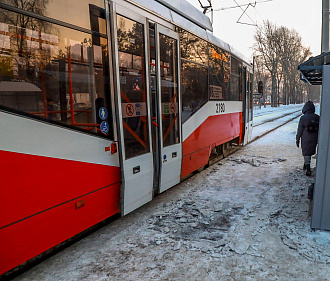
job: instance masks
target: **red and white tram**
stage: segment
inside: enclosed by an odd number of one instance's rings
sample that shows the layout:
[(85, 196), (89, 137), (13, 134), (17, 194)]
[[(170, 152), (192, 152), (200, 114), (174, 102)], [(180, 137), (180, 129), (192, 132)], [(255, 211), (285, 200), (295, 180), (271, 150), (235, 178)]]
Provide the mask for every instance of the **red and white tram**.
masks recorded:
[(5, 273), (102, 221), (116, 214), (124, 215), (152, 200), (154, 196), (177, 184), (188, 175), (206, 165), (214, 152), (225, 152), (229, 144), (246, 144), (251, 137), (252, 121), (252, 68), (234, 49), (211, 34), (212, 27), (208, 18), (185, 1), (155, 0), (88, 0), (24, 1), (2, 0), (0, 4), (0, 249), (0, 275)]

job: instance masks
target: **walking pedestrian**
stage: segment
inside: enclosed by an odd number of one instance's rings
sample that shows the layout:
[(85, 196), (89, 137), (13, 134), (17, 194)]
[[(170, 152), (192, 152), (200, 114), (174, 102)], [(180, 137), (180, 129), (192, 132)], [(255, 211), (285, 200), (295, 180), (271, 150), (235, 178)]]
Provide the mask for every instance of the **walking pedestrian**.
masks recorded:
[(306, 170), (306, 175), (309, 176), (311, 175), (310, 163), (311, 161), (311, 156), (316, 153), (316, 148), (318, 141), (319, 115), (315, 114), (315, 107), (313, 102), (309, 101), (305, 103), (302, 109), (303, 116), (300, 118), (296, 136), (296, 144), (299, 149), (300, 138), (301, 140), (301, 144), (302, 154), (304, 158), (304, 164), (303, 169)]

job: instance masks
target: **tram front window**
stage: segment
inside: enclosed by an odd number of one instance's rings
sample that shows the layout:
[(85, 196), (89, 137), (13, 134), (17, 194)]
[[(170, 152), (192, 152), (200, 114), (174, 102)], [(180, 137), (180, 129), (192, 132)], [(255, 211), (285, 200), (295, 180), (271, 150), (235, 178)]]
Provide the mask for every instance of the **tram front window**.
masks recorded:
[(145, 81), (146, 81), (145, 66), (144, 33), (144, 25), (121, 16), (117, 14), (118, 44), (118, 51), (120, 79), (120, 88), (122, 111), (122, 118), (124, 133), (125, 155), (126, 159), (141, 155), (150, 151), (149, 146), (148, 120), (147, 117), (147, 101)]

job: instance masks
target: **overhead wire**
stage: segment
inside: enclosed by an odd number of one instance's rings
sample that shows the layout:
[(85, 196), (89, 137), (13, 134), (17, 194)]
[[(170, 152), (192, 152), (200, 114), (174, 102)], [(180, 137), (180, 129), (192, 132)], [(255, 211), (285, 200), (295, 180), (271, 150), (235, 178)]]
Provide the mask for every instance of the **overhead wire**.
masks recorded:
[[(236, 22), (236, 23), (248, 25), (257, 26), (257, 23), (251, 18), (247, 12), (247, 11), (249, 7), (253, 7), (256, 12), (257, 12), (261, 19), (263, 19), (258, 10), (256, 7), (257, 4), (261, 3), (270, 2), (274, 0), (262, 0), (251, 2), (244, 4), (239, 4), (236, 0), (232, 0), (235, 2), (236, 6), (232, 6), (219, 8), (213, 9), (213, 8), (211, 4), (211, 0), (206, 0), (209, 2), (210, 6), (212, 9), (211, 11), (212, 13), (216, 11), (225, 11), (231, 9), (239, 8), (243, 11), (242, 13)], [(244, 22), (240, 21), (241, 19), (244, 15), (246, 15), (252, 23)], [(206, 11), (207, 14), (210, 11)], [(244, 10), (243, 7), (246, 7)], [(200, 2), (201, 4), (200, 0), (198, 0)]]
[(249, 5), (253, 7), (257, 6), (256, 5), (256, 4), (261, 3), (273, 1), (274, 0), (263, 0), (261, 1), (256, 1), (245, 4), (240, 4), (236, 3), (236, 6), (226, 7), (225, 7), (214, 9), (214, 11), (219, 11), (231, 9), (240, 8), (245, 6), (249, 6)]
[[(245, 10), (242, 8), (243, 7), (239, 5), (236, 0), (233, 0), (236, 4), (237, 5), (240, 7), (243, 12), (239, 18), (236, 22), (237, 23), (243, 24), (256, 26), (256, 24), (252, 19), (246, 12), (249, 7), (250, 7), (250, 2), (247, 6)], [(253, 24), (240, 22), (241, 17), (242, 18), (245, 13), (246, 15), (249, 18)]]

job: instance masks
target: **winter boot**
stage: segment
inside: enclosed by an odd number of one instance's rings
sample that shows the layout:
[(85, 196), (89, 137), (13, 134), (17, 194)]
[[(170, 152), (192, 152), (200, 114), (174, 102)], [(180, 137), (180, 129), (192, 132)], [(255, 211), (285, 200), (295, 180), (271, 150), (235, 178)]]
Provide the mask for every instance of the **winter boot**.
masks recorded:
[(307, 164), (305, 165), (306, 169), (306, 176), (310, 176), (311, 174), (310, 164)]
[(306, 164), (303, 165), (303, 170), (306, 170)]

